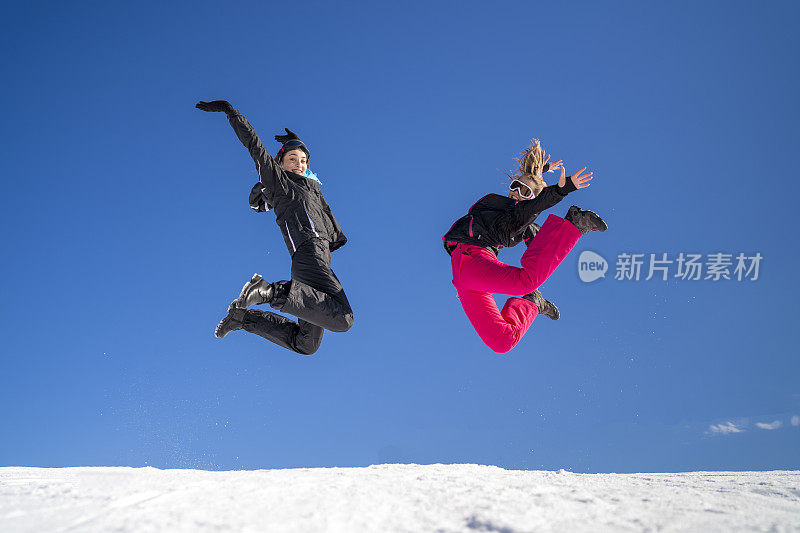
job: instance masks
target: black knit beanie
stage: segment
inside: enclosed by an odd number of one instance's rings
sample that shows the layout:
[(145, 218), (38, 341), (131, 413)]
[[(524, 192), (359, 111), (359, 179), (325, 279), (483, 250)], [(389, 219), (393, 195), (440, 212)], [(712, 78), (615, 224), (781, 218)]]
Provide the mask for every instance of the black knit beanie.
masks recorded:
[(275, 140), (282, 143), (282, 147), (277, 151), (275, 159), (279, 164), (286, 152), (297, 149), (303, 150), (310, 162), (310, 153), (308, 149), (295, 133), (285, 127), (286, 135), (275, 135)]

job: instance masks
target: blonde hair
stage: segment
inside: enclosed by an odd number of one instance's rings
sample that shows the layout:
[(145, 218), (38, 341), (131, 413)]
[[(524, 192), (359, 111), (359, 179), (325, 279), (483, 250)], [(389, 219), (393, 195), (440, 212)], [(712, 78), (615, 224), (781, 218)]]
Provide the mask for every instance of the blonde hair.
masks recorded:
[(521, 177), (526, 178), (532, 182), (534, 195), (538, 195), (546, 186), (543, 178), (544, 156), (544, 151), (539, 140), (535, 138), (531, 140), (530, 145), (522, 150), (516, 160), (518, 164), (517, 170), (512, 174), (507, 173), (510, 180), (509, 185), (513, 180)]

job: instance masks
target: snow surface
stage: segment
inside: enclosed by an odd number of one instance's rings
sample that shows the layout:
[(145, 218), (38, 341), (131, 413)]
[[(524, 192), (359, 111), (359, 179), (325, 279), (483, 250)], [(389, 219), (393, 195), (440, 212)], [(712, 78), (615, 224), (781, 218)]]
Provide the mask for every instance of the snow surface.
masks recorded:
[(169, 470), (117, 467), (42, 468), (12, 467), (0, 468), (0, 531), (168, 531), (393, 532), (478, 531), (501, 532), (551, 531), (800, 531), (800, 471), (744, 472), (700, 472), (653, 474), (578, 474), (562, 471), (513, 471), (491, 466), (458, 465), (381, 465), (362, 468), (329, 468), (239, 471)]

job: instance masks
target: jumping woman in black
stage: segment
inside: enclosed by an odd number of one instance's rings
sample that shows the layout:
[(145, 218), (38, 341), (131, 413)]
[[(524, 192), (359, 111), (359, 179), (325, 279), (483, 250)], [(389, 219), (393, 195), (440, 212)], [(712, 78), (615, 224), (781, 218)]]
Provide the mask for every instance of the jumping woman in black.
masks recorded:
[[(219, 100), (210, 102), (199, 102), (195, 107), (207, 112), (225, 112), (233, 129), (254, 160), (260, 180), (250, 192), (250, 206), (259, 213), (273, 209), (291, 258), (291, 280), (268, 283), (257, 274), (245, 284), (238, 298), (230, 304), (227, 316), (216, 326), (215, 335), (221, 338), (231, 331), (243, 329), (303, 355), (314, 354), (320, 345), (324, 329), (339, 332), (347, 331), (353, 325), (353, 313), (343, 289), (331, 268), (331, 252), (343, 246), (347, 240), (322, 194), (318, 178), (309, 168), (310, 152), (294, 133), (286, 128), (286, 135), (276, 135), (274, 139), (282, 144), (273, 160), (250, 124), (228, 101)], [(297, 322), (275, 313), (247, 308), (264, 302), (277, 310), (296, 316)]]

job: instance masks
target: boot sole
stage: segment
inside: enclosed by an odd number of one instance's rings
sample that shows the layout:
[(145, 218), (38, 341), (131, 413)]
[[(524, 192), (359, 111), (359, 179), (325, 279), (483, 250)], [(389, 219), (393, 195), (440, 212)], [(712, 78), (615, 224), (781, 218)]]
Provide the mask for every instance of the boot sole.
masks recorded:
[[(242, 328), (231, 328), (233, 329), (224, 328), (224, 323), (228, 317), (224, 317), (216, 327), (214, 333), (215, 337), (220, 338), (220, 339), (225, 338), (227, 334), (231, 332)], [(220, 331), (224, 331), (224, 333), (220, 334)]]
[(235, 301), (230, 304), (228, 309), (228, 313), (218, 324), (215, 328), (215, 332), (214, 333), (215, 337), (219, 338), (223, 338), (231, 331), (227, 331), (223, 334), (219, 336), (219, 332), (222, 328), (223, 324), (230, 315), (232, 309), (237, 302)]
[(607, 223), (596, 213), (590, 210), (585, 210), (582, 212), (591, 214), (592, 220), (592, 224), (595, 231), (605, 232), (608, 228)]
[(214, 333), (215, 337), (219, 338), (223, 338), (228, 334), (227, 330), (225, 333), (221, 334), (220, 333), (223, 323), (226, 319), (227, 317), (221, 320), (216, 327)]
[(574, 205), (569, 208), (571, 209), (576, 207), (577, 211), (577, 215), (589, 214), (592, 222), (592, 231), (605, 232), (608, 228), (607, 223), (596, 213), (590, 210), (584, 210), (578, 206)]

